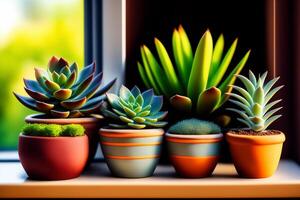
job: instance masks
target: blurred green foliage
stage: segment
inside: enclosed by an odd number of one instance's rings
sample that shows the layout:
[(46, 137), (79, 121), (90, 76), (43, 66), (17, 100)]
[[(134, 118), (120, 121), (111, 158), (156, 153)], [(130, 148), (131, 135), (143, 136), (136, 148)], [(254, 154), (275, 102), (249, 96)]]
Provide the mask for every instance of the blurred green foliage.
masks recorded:
[(1, 38), (0, 47), (0, 115), (0, 149), (13, 149), (17, 147), (18, 140), (18, 136), (24, 124), (24, 117), (33, 112), (20, 104), (13, 95), (11, 91), (15, 91), (21, 94), (25, 94), (23, 87), (23, 77), (30, 79), (34, 79), (34, 67), (46, 67), (49, 58), (53, 55), (65, 58), (71, 62), (76, 61), (79, 66), (83, 66), (83, 1), (79, 0), (67, 1), (63, 3), (59, 0), (50, 4), (45, 0), (38, 1), (28, 0), (26, 4), (22, 4), (24, 7), (24, 18), (5, 39)]

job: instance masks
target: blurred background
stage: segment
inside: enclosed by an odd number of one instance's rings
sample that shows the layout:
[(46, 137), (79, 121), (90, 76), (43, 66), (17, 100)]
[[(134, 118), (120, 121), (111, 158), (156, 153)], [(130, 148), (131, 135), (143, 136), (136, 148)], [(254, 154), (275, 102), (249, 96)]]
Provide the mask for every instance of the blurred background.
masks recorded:
[(18, 135), (24, 123), (24, 117), (33, 112), (20, 104), (15, 98), (11, 92), (14, 91), (21, 94), (25, 94), (23, 87), (23, 77), (30, 79), (34, 79), (33, 67), (46, 67), (48, 60), (53, 55), (64, 57), (70, 62), (76, 61), (79, 66), (83, 66), (84, 56), (84, 49), (83, 6), (83, 0), (0, 0), (0, 98), (0, 150), (5, 150), (16, 149), (18, 139)]

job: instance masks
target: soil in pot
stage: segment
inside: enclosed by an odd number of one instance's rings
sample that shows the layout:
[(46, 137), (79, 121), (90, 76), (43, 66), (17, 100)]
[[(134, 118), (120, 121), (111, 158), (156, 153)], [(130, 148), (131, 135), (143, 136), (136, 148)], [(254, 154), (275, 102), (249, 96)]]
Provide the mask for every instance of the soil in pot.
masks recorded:
[(229, 144), (230, 150), (235, 168), (240, 176), (248, 178), (263, 178), (272, 176), (276, 170), (279, 163), (282, 150), (283, 143), (285, 140), (285, 136), (282, 132), (274, 130), (269, 130), (261, 132), (255, 132), (251, 130), (248, 130), (237, 130), (229, 131), (226, 135), (227, 140)]

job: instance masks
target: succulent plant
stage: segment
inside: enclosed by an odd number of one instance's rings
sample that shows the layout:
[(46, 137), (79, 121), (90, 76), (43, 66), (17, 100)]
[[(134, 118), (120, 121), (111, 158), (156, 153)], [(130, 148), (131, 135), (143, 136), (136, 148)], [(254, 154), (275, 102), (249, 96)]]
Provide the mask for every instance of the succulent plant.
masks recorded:
[(76, 63), (73, 63), (70, 67), (67, 61), (62, 58), (58, 59), (53, 56), (48, 63), (48, 71), (41, 68), (35, 68), (35, 74), (36, 80), (30, 80), (24, 79), (25, 90), (30, 97), (22, 96), (18, 94), (14, 93), (17, 99), (25, 106), (33, 110), (44, 113), (53, 117), (63, 118), (72, 117), (81, 117), (90, 114), (99, 110), (105, 98), (105, 94), (113, 85), (116, 80), (115, 79), (103, 87), (99, 88), (102, 81), (103, 73), (95, 74), (95, 62), (83, 68), (83, 70), (79, 71)]
[(233, 84), (236, 79), (235, 74), (239, 74), (246, 63), (250, 53), (250, 49), (239, 62), (232, 71), (228, 72), (227, 71), (235, 52), (238, 40), (236, 38), (226, 53), (223, 56), (224, 44), (224, 36), (221, 34), (214, 47), (212, 37), (209, 30), (206, 31), (200, 40), (194, 55), (187, 35), (182, 26), (179, 26), (179, 28), (174, 30), (172, 39), (173, 51), (173, 55), (176, 61), (174, 65), (163, 44), (155, 37), (154, 41), (159, 58), (159, 62), (154, 55), (144, 44), (141, 48), (142, 63), (137, 63), (140, 74), (143, 81), (148, 88), (154, 88), (155, 94), (162, 94), (169, 98), (171, 104), (175, 109), (189, 113), (193, 112), (199, 115), (206, 115), (212, 113), (224, 104), (228, 98), (226, 94), (233, 89), (228, 86)]
[(130, 90), (124, 86), (121, 86), (118, 96), (112, 93), (108, 93), (106, 94), (110, 107), (107, 109), (103, 109), (103, 115), (112, 118), (116, 122), (110, 124), (111, 127), (116, 128), (125, 128), (127, 127), (136, 129), (149, 128), (153, 127), (158, 128), (165, 126), (168, 122), (160, 121), (165, 118), (168, 112), (160, 111), (162, 107), (163, 103), (163, 97), (154, 95), (153, 89), (146, 90), (145, 92), (141, 93), (140, 89), (136, 86), (135, 86)]
[(271, 101), (272, 97), (284, 86), (279, 86), (272, 89), (274, 85), (279, 79), (279, 77), (273, 79), (266, 83), (265, 82), (267, 76), (267, 72), (257, 78), (255, 76), (250, 70), (249, 72), (249, 79), (241, 75), (236, 76), (241, 80), (245, 87), (246, 88), (242, 88), (238, 86), (231, 86), (241, 94), (231, 93), (229, 95), (237, 100), (230, 99), (229, 101), (238, 106), (241, 110), (234, 108), (229, 108), (227, 109), (239, 114), (242, 117), (236, 119), (249, 127), (251, 129), (255, 131), (264, 131), (267, 127), (282, 115), (274, 115), (283, 107), (272, 108), (282, 100)]
[(169, 128), (168, 132), (173, 134), (190, 135), (199, 135), (214, 134), (221, 133), (221, 131), (220, 127), (216, 124), (212, 122), (208, 121), (191, 118), (192, 119), (187, 119), (180, 121), (173, 125)]

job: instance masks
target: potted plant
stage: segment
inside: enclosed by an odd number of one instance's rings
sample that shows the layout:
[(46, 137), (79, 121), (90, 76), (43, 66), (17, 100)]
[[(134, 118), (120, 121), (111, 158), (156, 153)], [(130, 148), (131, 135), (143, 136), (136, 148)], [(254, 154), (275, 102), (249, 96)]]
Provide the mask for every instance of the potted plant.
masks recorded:
[[(137, 63), (139, 72), (144, 83), (147, 88), (154, 88), (155, 93), (163, 95), (168, 98), (173, 110), (180, 111), (174, 116), (184, 116), (188, 118), (192, 115), (196, 117), (202, 117), (209, 118), (211, 114), (218, 110), (224, 104), (229, 97), (225, 94), (232, 90), (231, 86), (236, 80), (235, 74), (239, 74), (245, 65), (250, 54), (250, 49), (231, 71), (228, 70), (236, 50), (238, 39), (235, 39), (225, 54), (224, 47), (225, 43), (223, 34), (221, 34), (214, 45), (211, 33), (208, 29), (203, 35), (199, 42), (195, 52), (193, 52), (188, 36), (181, 25), (179, 28), (174, 30), (172, 40), (174, 63), (163, 44), (155, 37), (154, 41), (159, 60), (154, 55), (145, 44), (141, 48), (141, 54), (142, 62)], [(218, 114), (212, 118), (223, 126), (226, 126), (230, 121), (228, 117), (222, 114)]]
[(241, 80), (245, 87), (233, 86), (234, 89), (239, 92), (239, 94), (233, 93), (229, 95), (237, 100), (229, 100), (240, 108), (233, 108), (227, 109), (237, 113), (242, 117), (236, 119), (247, 126), (248, 128), (232, 130), (227, 133), (226, 137), (229, 143), (231, 153), (235, 167), (239, 175), (248, 178), (262, 178), (272, 176), (276, 170), (280, 159), (283, 143), (285, 140), (285, 136), (282, 132), (275, 130), (268, 130), (269, 125), (282, 116), (280, 115), (274, 115), (283, 107), (274, 108), (281, 100), (271, 101), (272, 97), (284, 86), (279, 86), (272, 89), (279, 78), (275, 78), (268, 82), (264, 82), (267, 76), (267, 72), (257, 78), (254, 75), (250, 70), (249, 75), (249, 79), (241, 75), (236, 76)]
[(166, 117), (167, 112), (160, 111), (163, 103), (163, 97), (154, 95), (153, 90), (150, 89), (142, 93), (136, 85), (130, 90), (124, 86), (122, 86), (119, 92), (119, 96), (111, 93), (106, 94), (109, 104), (107, 108), (103, 110), (103, 115), (110, 118), (113, 122), (109, 124), (109, 127), (100, 129), (100, 140), (103, 153), (108, 166), (112, 174), (119, 177), (134, 178), (139, 178), (151, 176), (155, 170), (160, 154), (160, 148), (164, 132), (163, 128), (167, 123), (161, 120)]
[(41, 112), (42, 114), (29, 115), (24, 119), (28, 123), (61, 124), (81, 124), (85, 128), (89, 141), (89, 161), (93, 158), (99, 141), (97, 132), (101, 125), (101, 116), (97, 118), (90, 115), (99, 111), (105, 98), (105, 94), (113, 85), (116, 79), (101, 88), (100, 87), (102, 80), (103, 73), (96, 74), (95, 68), (96, 70), (95, 62), (85, 67), (80, 72), (76, 63), (69, 65), (65, 59), (61, 58), (59, 59), (53, 56), (49, 61), (47, 70), (40, 68), (35, 68), (35, 74), (36, 80), (32, 80), (24, 79), (25, 90), (30, 97), (22, 96), (18, 94), (14, 93), (17, 99), (25, 106), (35, 111)]
[(214, 170), (217, 164), (219, 156), (220, 143), (222, 139), (223, 135), (219, 126), (212, 122), (197, 119), (193, 118), (177, 122), (175, 125), (171, 126), (166, 134), (166, 139), (169, 151), (170, 159), (177, 173), (181, 176), (187, 178), (197, 178), (210, 176)]
[(38, 124), (27, 124), (20, 135), (19, 140), (19, 145), (18, 150), (21, 163), (29, 177), (32, 179), (45, 180), (60, 180), (74, 178), (79, 176), (83, 170), (88, 159), (89, 146), (88, 141), (88, 137), (85, 135), (83, 126), (79, 125), (74, 125)]

